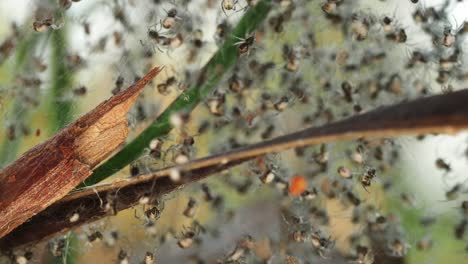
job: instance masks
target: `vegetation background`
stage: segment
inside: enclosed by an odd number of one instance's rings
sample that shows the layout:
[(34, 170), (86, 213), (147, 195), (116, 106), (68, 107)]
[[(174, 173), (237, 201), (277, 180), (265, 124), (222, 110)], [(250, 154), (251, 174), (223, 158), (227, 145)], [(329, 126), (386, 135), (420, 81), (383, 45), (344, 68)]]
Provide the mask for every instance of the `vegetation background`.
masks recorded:
[[(146, 90), (129, 116), (131, 131), (129, 142), (143, 131), (186, 87), (195, 85), (201, 70), (216, 52), (228, 62), (232, 52), (223, 48), (222, 43), (246, 12), (251, 9), (250, 2), (274, 2), (264, 23), (244, 22), (257, 32), (244, 53), (240, 48), (252, 34), (233, 35), (229, 47), (234, 47), (233, 68), (225, 71), (222, 79), (206, 86), (207, 92), (190, 115), (190, 121), (181, 129), (173, 129), (168, 135), (159, 137), (164, 143), (162, 157), (155, 157), (149, 144), (142, 150), (143, 156), (105, 180), (146, 173), (173, 163), (183, 141), (190, 134), (196, 142), (189, 149), (189, 158), (193, 159), (299, 130), (306, 126), (323, 124), (355, 114), (380, 106), (427, 95), (467, 88), (466, 47), (467, 1), (249, 1), (207, 0), (139, 1), (125, 0), (103, 1), (4, 1), (0, 3), (0, 134), (0, 164), (4, 166), (38, 143), (53, 135), (71, 121), (90, 110), (117, 90), (127, 87), (153, 65), (164, 65), (165, 69)], [(145, 206), (138, 206), (64, 235), (68, 246), (63, 254), (54, 258), (53, 247), (61, 237), (3, 256), (2, 261), (17, 261), (28, 252), (33, 252), (31, 263), (51, 262), (88, 263), (143, 262), (148, 251), (154, 255), (157, 263), (214, 263), (219, 260), (229, 262), (247, 234), (256, 242), (239, 260), (248, 263), (283, 263), (294, 260), (298, 263), (336, 263), (359, 261), (356, 243), (372, 248), (372, 240), (365, 237), (364, 231), (370, 220), (354, 220), (353, 215), (370, 213), (364, 210), (359, 211), (337, 191), (333, 199), (327, 197), (326, 190), (335, 179), (346, 187), (336, 170), (344, 165), (355, 175), (350, 188), (366, 206), (372, 205), (378, 214), (396, 218), (397, 225), (381, 247), (407, 263), (467, 263), (467, 236), (455, 237), (454, 230), (466, 216), (460, 213), (460, 203), (467, 200), (467, 133), (452, 136), (428, 135), (423, 139), (412, 136), (389, 139), (362, 147), (362, 141), (332, 143), (305, 149), (303, 156), (292, 150), (268, 156), (265, 163), (286, 183), (295, 175), (304, 175), (319, 195), (312, 202), (285, 194), (281, 189), (281, 181), (264, 185), (256, 175), (255, 164), (251, 162), (168, 195), (157, 206), (163, 212), (154, 220), (145, 219)], [(309, 233), (306, 244), (290, 238), (295, 231), (303, 229), (333, 241), (333, 246), (313, 248)], [(197, 233), (193, 247), (183, 249), (178, 244), (193, 224), (198, 223), (207, 230)], [(378, 169), (378, 177), (366, 191), (357, 179), (371, 167)], [(217, 207), (207, 200), (203, 185), (222, 198), (222, 206)], [(196, 203), (196, 215), (188, 218), (183, 212), (192, 198)], [(348, 81), (353, 87), (352, 100), (348, 102), (342, 85)], [(372, 82), (386, 87), (376, 98), (372, 98)], [(272, 101), (269, 110), (254, 118), (263, 101)], [(443, 66), (441, 59), (457, 55), (455, 66)], [(322, 223), (312, 209), (326, 211), (328, 220)], [(169, 28), (163, 25), (173, 9), (178, 10)], [(453, 45), (445, 45), (448, 27), (450, 36), (456, 36)], [(207, 132), (199, 133), (200, 126), (207, 121), (211, 125)], [(395, 36), (403, 28), (406, 41), (399, 41)], [(98, 230), (103, 236), (99, 242), (90, 239)], [(323, 6), (332, 3), (337, 9), (327, 13)], [(415, 52), (425, 54), (427, 61), (417, 60)], [(241, 93), (231, 86), (235, 78), (239, 82)], [(384, 18), (391, 18), (391, 29), (386, 30)], [(422, 219), (434, 219), (435, 223), (429, 225), (421, 224)], [(394, 249), (394, 240), (400, 240), (402, 248)], [(449, 170), (437, 162), (438, 158), (450, 166)], [(459, 189), (452, 197), (450, 192), (458, 183)], [(372, 55), (369, 64), (362, 63), (367, 55)], [(384, 52), (382, 59), (372, 56)], [(420, 247), (426, 241), (430, 246)]]

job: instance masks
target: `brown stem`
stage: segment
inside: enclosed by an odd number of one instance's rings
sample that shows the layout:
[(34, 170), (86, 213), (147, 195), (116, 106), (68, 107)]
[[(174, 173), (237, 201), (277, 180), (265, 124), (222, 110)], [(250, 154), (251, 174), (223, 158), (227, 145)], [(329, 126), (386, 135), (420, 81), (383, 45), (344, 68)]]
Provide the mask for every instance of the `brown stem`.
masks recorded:
[[(109, 184), (82, 189), (65, 197), (25, 223), (0, 241), (0, 248), (10, 248), (34, 242), (68, 230), (82, 224), (97, 220), (137, 204), (141, 197), (146, 196), (152, 199), (156, 199), (162, 195), (181, 188), (190, 183), (195, 182), (212, 174), (226, 169), (258, 156), (287, 149), (340, 140), (348, 140), (366, 137), (390, 137), (406, 134), (445, 133), (452, 134), (462, 129), (468, 129), (468, 90), (462, 90), (457, 92), (429, 97), (381, 108), (334, 123), (316, 128), (308, 128), (304, 130), (220, 154), (195, 160), (183, 165), (165, 168), (151, 174), (130, 179), (122, 180)], [(169, 177), (175, 170), (181, 172), (183, 176), (181, 182), (172, 182)], [(70, 216), (77, 212), (80, 216), (76, 222), (70, 222)]]
[(94, 167), (103, 160), (125, 141), (128, 131), (126, 115), (145, 85), (160, 72), (161, 68), (155, 68), (131, 87), (107, 100), (62, 130), (51, 138), (29, 150), (13, 163), (0, 170), (0, 238), (36, 214), (40, 212), (67, 194), (76, 186), (90, 175)]

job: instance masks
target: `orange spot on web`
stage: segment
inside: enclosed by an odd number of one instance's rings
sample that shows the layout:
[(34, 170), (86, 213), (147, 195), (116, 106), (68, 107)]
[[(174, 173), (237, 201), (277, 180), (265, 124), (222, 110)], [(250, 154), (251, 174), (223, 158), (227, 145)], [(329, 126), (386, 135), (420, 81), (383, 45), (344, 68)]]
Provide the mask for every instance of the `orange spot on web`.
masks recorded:
[(307, 186), (307, 182), (305, 178), (305, 177), (297, 175), (292, 177), (289, 186), (289, 193), (294, 196), (298, 196), (300, 195), (306, 190)]

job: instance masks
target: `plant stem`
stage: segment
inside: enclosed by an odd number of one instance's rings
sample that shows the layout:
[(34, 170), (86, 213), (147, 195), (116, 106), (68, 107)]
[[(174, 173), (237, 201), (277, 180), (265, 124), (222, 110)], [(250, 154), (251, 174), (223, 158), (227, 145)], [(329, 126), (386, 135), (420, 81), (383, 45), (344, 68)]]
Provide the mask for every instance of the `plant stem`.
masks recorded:
[(73, 104), (71, 100), (63, 100), (63, 97), (66, 91), (70, 90), (72, 83), (72, 74), (68, 68), (64, 60), (67, 54), (67, 47), (66, 32), (65, 28), (60, 29), (52, 32), (51, 41), (52, 50), (51, 61), (51, 92), (50, 96), (52, 101), (50, 103), (50, 109), (49, 113), (52, 117), (50, 120), (50, 124), (51, 134), (54, 134), (71, 122), (73, 118), (72, 111)]
[[(157, 199), (164, 195), (182, 188), (216, 173), (226, 170), (248, 160), (267, 154), (282, 151), (288, 149), (344, 140), (355, 140), (361, 138), (382, 138), (413, 134), (444, 133), (452, 133), (468, 129), (468, 108), (466, 104), (468, 97), (468, 89), (460, 91), (418, 99), (413, 101), (380, 108), (336, 122), (318, 127), (312, 127), (272, 139), (222, 153), (191, 161), (185, 164), (163, 168), (153, 173), (111, 183), (94, 186), (69, 194), (15, 229), (0, 240), (0, 249), (8, 249), (37, 241), (52, 236), (83, 224), (91, 222), (136, 205), (143, 196), (153, 199)], [(68, 217), (75, 211), (80, 206), (80, 217), (78, 221), (71, 223)], [(104, 209), (103, 204), (109, 202), (108, 197), (114, 197), (115, 207), (111, 210)], [(170, 180), (170, 174), (175, 171), (180, 172), (182, 178), (178, 181)]]

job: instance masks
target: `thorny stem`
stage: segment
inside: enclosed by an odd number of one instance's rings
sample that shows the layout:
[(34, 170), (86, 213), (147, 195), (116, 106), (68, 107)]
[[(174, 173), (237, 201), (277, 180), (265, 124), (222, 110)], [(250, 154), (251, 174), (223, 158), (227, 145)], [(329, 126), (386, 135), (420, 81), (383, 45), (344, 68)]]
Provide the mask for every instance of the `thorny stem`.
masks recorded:
[[(115, 213), (135, 205), (141, 197), (146, 196), (154, 199), (221, 171), (237, 165), (250, 159), (266, 154), (288, 149), (341, 140), (348, 140), (361, 138), (398, 136), (404, 134), (445, 133), (454, 133), (468, 128), (468, 108), (466, 104), (468, 100), (468, 88), (461, 91), (424, 98), (414, 101), (381, 108), (331, 124), (319, 127), (308, 128), (304, 130), (220, 154), (192, 161), (183, 165), (165, 168), (150, 174), (99, 186), (94, 186), (68, 195), (10, 233), (0, 241), (0, 248), (9, 248), (19, 246), (52, 236), (82, 224), (97, 220), (110, 214), (103, 204), (111, 202), (115, 204)], [(78, 207), (81, 208), (79, 221), (72, 223), (68, 222), (69, 217)], [(177, 182), (171, 181), (169, 176), (174, 170), (178, 170), (183, 176), (181, 181)], [(107, 197), (117, 196), (114, 201), (108, 201)]]
[(145, 130), (111, 158), (100, 166), (95, 169), (92, 175), (83, 182), (79, 187), (89, 186), (97, 183), (112, 175), (120, 170), (142, 155), (152, 139), (168, 134), (172, 129), (169, 119), (172, 114), (182, 111), (191, 112), (201, 100), (214, 90), (224, 74), (235, 64), (239, 56), (235, 43), (239, 40), (235, 37), (244, 36), (253, 32), (264, 20), (269, 12), (271, 5), (271, 0), (262, 0), (254, 7), (248, 10), (237, 25), (223, 45), (209, 61), (202, 70), (197, 82), (186, 91), (179, 95), (177, 99), (155, 120)]

